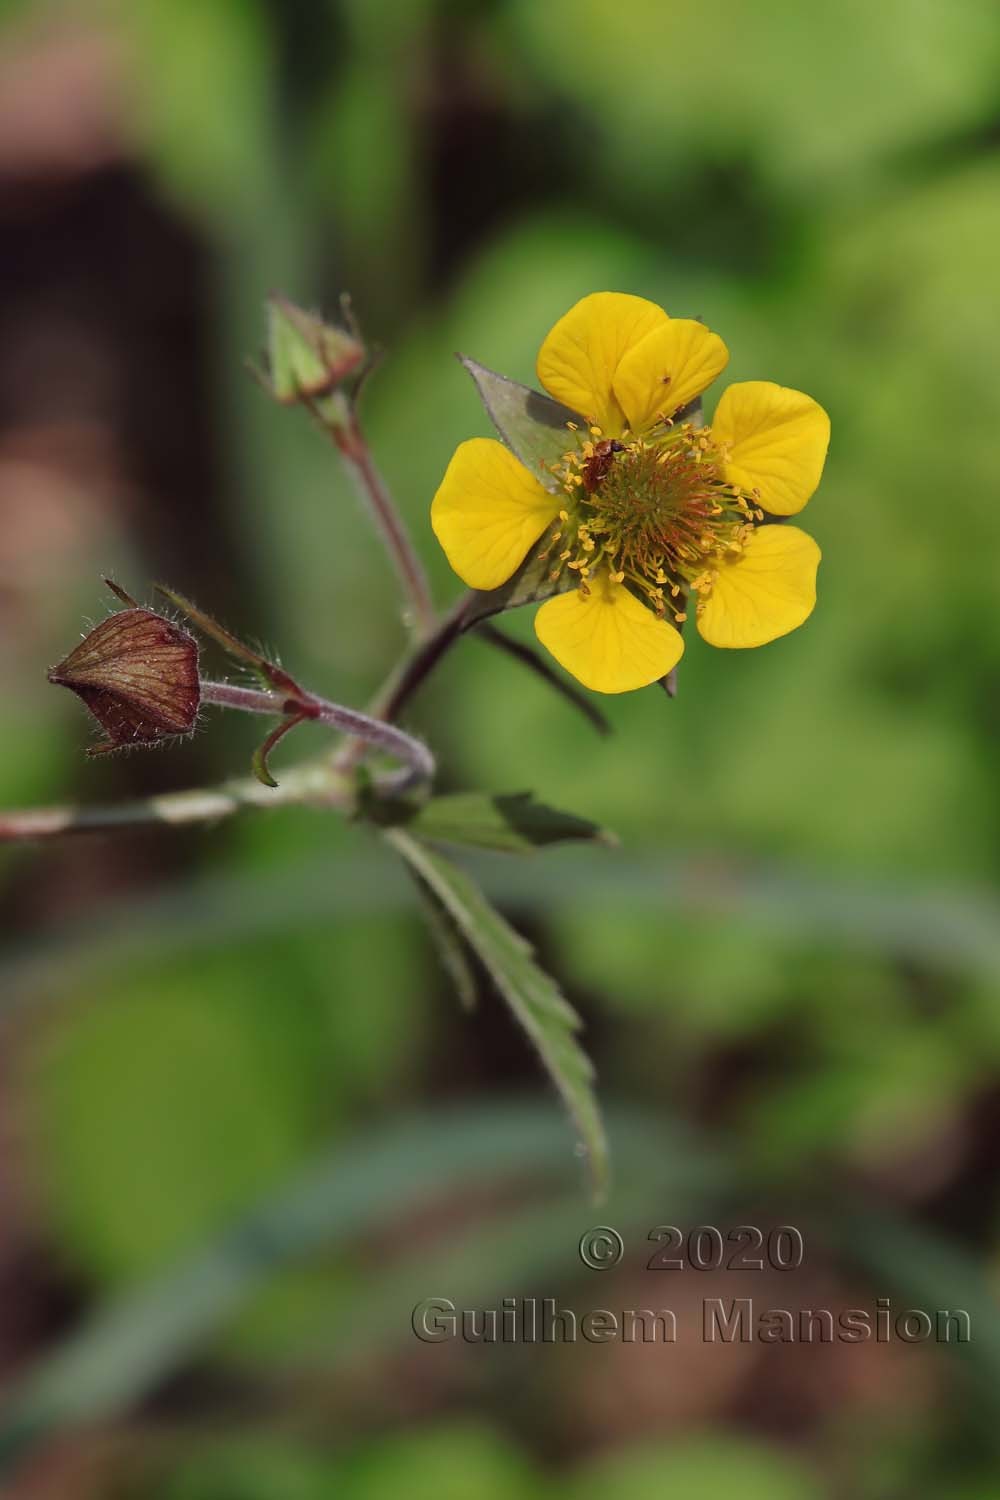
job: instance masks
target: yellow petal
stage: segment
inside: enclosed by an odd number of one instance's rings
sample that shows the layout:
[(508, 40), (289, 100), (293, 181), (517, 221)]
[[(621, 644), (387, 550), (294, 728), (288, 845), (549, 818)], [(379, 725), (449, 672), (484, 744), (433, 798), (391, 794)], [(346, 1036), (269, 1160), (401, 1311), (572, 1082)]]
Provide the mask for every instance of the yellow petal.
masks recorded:
[(633, 433), (645, 433), (660, 417), (669, 416), (702, 393), (728, 364), (729, 352), (722, 339), (699, 322), (689, 319), (669, 319), (666, 323), (653, 329), (622, 358), (614, 377), (613, 388)]
[(459, 444), (431, 506), (431, 525), (454, 571), (472, 588), (490, 590), (507, 581), (525, 559), (530, 549), (558, 514), (561, 500), (547, 491), (515, 457), (497, 440), (477, 438)]
[(622, 411), (613, 391), (614, 376), (621, 360), (650, 330), (668, 321), (666, 313), (655, 303), (626, 293), (600, 292), (583, 298), (555, 324), (543, 343), (537, 361), (537, 376), (552, 396), (598, 424), (607, 436), (618, 436), (625, 426)]
[(799, 627), (812, 612), (816, 599), (816, 575), (821, 556), (819, 547), (810, 536), (795, 526), (769, 525), (754, 530), (741, 554), (720, 564), (708, 599), (698, 607), (697, 623), (700, 635), (712, 645), (728, 648), (758, 647)]
[(748, 492), (758, 490), (762, 507), (775, 515), (793, 515), (802, 509), (820, 482), (830, 437), (830, 420), (824, 408), (804, 393), (761, 380), (732, 384), (724, 391), (711, 426), (714, 439), (727, 450), (725, 478)]
[(622, 585), (612, 583), (606, 576), (592, 580), (588, 596), (577, 590), (549, 600), (538, 611), (535, 623), (537, 636), (558, 662), (588, 688), (602, 693), (619, 693), (644, 687), (662, 678), (677, 664), (683, 652), (683, 642), (678, 631), (657, 616)]

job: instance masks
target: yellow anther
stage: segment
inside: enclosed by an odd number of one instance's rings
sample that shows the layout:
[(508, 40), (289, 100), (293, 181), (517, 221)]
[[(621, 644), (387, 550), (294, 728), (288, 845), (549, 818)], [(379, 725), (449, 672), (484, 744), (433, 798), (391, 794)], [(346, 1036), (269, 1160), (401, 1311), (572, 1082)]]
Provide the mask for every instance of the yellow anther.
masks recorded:
[(610, 572), (610, 581), (616, 584), (620, 584), (624, 581), (625, 575), (624, 570), (614, 572)]
[(598, 426), (592, 424), (589, 428), (590, 435), (595, 438), (600, 438), (602, 435), (602, 429)]

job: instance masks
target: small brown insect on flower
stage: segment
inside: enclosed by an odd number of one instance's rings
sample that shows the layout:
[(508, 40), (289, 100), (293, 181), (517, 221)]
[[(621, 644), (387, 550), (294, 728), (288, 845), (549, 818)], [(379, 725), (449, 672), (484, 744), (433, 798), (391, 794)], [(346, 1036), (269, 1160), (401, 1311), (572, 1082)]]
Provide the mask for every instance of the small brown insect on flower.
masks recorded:
[(624, 445), (617, 440), (603, 439), (594, 445), (593, 454), (583, 463), (582, 474), (584, 487), (590, 492), (594, 491), (609, 472), (616, 454), (624, 451)]

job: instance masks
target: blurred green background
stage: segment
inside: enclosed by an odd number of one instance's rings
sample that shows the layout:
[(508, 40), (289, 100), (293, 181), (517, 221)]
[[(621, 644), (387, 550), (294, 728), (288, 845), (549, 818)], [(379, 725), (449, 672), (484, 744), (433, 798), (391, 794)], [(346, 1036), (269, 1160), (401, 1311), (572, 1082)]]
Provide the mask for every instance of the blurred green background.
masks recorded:
[[(214, 830), (130, 833), (2, 854), (0, 982), (0, 1371), (11, 1399), (0, 1448), (11, 1494), (213, 1500), (483, 1496), (894, 1497), (992, 1498), (1000, 1485), (1000, 1308), (997, 1304), (1000, 990), (996, 444), (1000, 423), (1000, 20), (994, 0), (703, 0), (128, 0), (78, 4), (0, 3), (0, 801), (6, 806), (136, 795), (218, 779), (246, 766), (256, 726), (212, 719), (193, 741), (160, 755), (87, 762), (84, 712), (43, 675), (106, 605), (99, 576), (111, 571), (136, 593), (163, 576), (338, 700), (363, 704), (405, 642), (391, 573), (332, 455), (300, 415), (271, 407), (242, 369), (263, 339), (262, 299), (273, 286), (332, 310), (343, 287), (386, 356), (365, 397), (371, 439), (445, 604), (460, 591), (431, 537), (426, 509), (456, 441), (489, 429), (454, 350), (525, 381), (550, 324), (588, 290), (627, 289), (709, 322), (730, 344), (732, 379), (767, 378), (810, 392), (832, 413), (827, 476), (806, 517), (824, 552), (819, 608), (805, 629), (757, 653), (713, 652), (691, 636), (675, 702), (654, 690), (604, 702), (616, 733), (603, 741), (521, 667), (471, 638), (446, 662), (408, 717), (439, 753), (446, 787), (536, 791), (619, 831), (621, 852), (562, 850), (523, 864), (483, 857), (474, 868), (583, 1011), (615, 1151), (616, 1191), (599, 1211), (588, 1205), (568, 1128), (497, 998), (460, 1012), (400, 869), (365, 831), (303, 809), (249, 816)], [(674, 1347), (423, 1345), (409, 1329), (413, 1303), (435, 1294), (476, 1309), (531, 1294), (579, 1309), (672, 1306), (691, 1333)], [(695, 1331), (701, 1298), (742, 1296), (766, 1306), (969, 1308), (972, 1344), (705, 1345)], [(646, 1272), (650, 1228), (797, 1224), (806, 1258), (796, 1273)], [(585, 1271), (575, 1245), (595, 1216), (621, 1229), (627, 1252), (617, 1272)], [(530, 640), (530, 612), (506, 623)]]

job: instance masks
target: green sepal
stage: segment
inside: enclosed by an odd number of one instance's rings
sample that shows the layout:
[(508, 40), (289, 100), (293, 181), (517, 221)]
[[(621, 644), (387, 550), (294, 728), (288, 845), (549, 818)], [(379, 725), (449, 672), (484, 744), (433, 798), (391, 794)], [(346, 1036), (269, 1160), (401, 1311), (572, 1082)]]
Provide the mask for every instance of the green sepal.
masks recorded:
[(276, 401), (286, 405), (324, 395), (360, 369), (366, 358), (365, 347), (354, 333), (326, 323), (316, 315), (305, 311), (277, 293), (268, 298), (268, 338), (266, 386)]
[(473, 378), (486, 411), (503, 442), (550, 492), (559, 493), (561, 486), (551, 471), (551, 465), (558, 463), (573, 440), (570, 422), (585, 432), (587, 423), (582, 416), (548, 396), (490, 370), (460, 353), (459, 360)]
[(553, 567), (551, 557), (540, 558), (537, 553), (544, 542), (540, 541), (509, 580), (497, 588), (489, 591), (471, 590), (464, 618), (466, 628), (504, 612), (540, 602), (578, 587), (579, 576), (565, 567), (554, 581), (551, 577)]
[(199, 630), (217, 643), (230, 656), (255, 672), (265, 687), (287, 694), (289, 698), (298, 702), (305, 701), (307, 696), (293, 677), (277, 664), (243, 642), (212, 616), (178, 591), (156, 582), (154, 589), (185, 616)]

